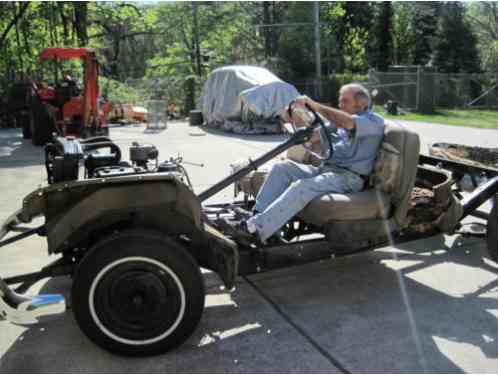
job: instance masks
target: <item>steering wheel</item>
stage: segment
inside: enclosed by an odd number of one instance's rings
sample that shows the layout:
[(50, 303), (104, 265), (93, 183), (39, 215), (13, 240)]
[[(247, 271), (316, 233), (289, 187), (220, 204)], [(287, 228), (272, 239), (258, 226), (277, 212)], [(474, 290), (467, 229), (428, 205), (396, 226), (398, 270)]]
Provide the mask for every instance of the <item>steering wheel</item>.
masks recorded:
[[(327, 155), (324, 157), (320, 155), (315, 152), (308, 146), (305, 143), (301, 145), (309, 152), (318, 159), (322, 161), (329, 160), (333, 155), (333, 145), (331, 137), (337, 138), (337, 135), (334, 133), (331, 134), (327, 129), (324, 122), (322, 117), (312, 108), (306, 103), (306, 110), (312, 114), (313, 118), (308, 126), (309, 128), (316, 129), (321, 126), (324, 134), (328, 144), (327, 150), (328, 149)], [(292, 100), (288, 106), (288, 113), (291, 123), (292, 129), (294, 133), (297, 131), (292, 118), (293, 113), (295, 110), (295, 100)]]

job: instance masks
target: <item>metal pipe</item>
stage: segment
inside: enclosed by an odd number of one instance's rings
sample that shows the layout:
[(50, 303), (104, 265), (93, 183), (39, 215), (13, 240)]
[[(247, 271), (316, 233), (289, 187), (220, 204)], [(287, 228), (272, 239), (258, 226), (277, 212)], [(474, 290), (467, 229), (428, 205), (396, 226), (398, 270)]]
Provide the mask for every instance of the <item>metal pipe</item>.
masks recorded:
[(103, 142), (98, 142), (92, 143), (82, 144), (83, 152), (87, 152), (95, 150), (102, 148), (106, 148), (109, 147), (111, 151), (114, 155), (115, 163), (119, 163), (122, 157), (121, 150), (118, 145), (111, 141), (101, 141)]
[(112, 142), (112, 141), (109, 137), (103, 136), (95, 136), (97, 137), (93, 137), (85, 139), (80, 139), (79, 141), (82, 145), (100, 142)]
[(461, 220), (473, 212), (486, 201), (498, 193), (498, 175), (492, 179), (481, 185), (467, 196), (461, 201), (463, 208), (463, 213), (460, 219)]
[(3, 241), (0, 241), (0, 248), (7, 245), (18, 241), (35, 234), (38, 234), (45, 229), (43, 224), (42, 226), (25, 231), (22, 233), (14, 236)]
[(489, 218), (489, 214), (485, 212), (477, 210), (475, 210), (468, 215), (485, 220), (488, 220)]
[(290, 139), (274, 148), (255, 160), (251, 160), (249, 165), (234, 173), (214, 185), (201, 193), (198, 196), (201, 202), (211, 197), (233, 183), (239, 180), (271, 159), (295, 145), (306, 142), (311, 136), (314, 129), (314, 125), (309, 127), (299, 129)]

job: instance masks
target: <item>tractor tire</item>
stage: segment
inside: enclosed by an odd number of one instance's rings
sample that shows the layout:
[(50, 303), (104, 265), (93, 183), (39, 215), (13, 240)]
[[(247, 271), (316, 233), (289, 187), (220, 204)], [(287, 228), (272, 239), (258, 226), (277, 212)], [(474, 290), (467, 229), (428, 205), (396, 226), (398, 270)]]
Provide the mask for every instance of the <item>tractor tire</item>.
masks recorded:
[(37, 146), (43, 145), (52, 139), (52, 134), (55, 130), (55, 120), (46, 107), (36, 95), (31, 98), (31, 125), (30, 125), (32, 137), (32, 143)]
[(157, 232), (144, 230), (129, 230), (106, 237), (91, 248), (82, 260), (76, 272), (72, 288), (72, 302), (75, 318), (82, 331), (94, 342), (101, 347), (113, 353), (128, 356), (142, 356), (153, 355), (165, 352), (180, 345), (192, 334), (199, 322), (203, 312), (205, 295), (204, 282), (197, 262), (182, 246), (173, 240)]
[(30, 117), (29, 113), (27, 114), (23, 114), (18, 117), (22, 130), (23, 139), (30, 139), (32, 135), (31, 131), (30, 122)]
[(189, 112), (189, 125), (192, 126), (198, 126), (203, 124), (203, 116), (201, 111), (199, 110), (193, 110)]
[(98, 130), (98, 134), (102, 136), (108, 137), (110, 133), (109, 128), (110, 127), (104, 126), (106, 127), (102, 127)]
[(493, 202), (493, 206), (489, 215), (487, 223), (487, 232), (486, 237), (488, 253), (490, 257), (493, 261), (498, 262), (498, 195), (496, 195)]

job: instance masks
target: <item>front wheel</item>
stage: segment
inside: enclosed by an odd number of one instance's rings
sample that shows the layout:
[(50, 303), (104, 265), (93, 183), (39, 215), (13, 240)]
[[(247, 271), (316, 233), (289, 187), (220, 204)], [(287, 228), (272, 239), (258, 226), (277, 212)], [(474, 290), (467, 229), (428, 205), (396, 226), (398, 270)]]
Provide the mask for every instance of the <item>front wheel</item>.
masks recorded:
[(142, 230), (132, 230), (113, 235), (96, 244), (83, 259), (77, 270), (72, 289), (73, 310), (77, 322), (84, 333), (99, 346), (114, 353), (124, 355), (152, 355), (161, 353), (178, 346), (186, 340), (195, 329), (201, 317), (204, 306), (204, 282), (197, 263), (181, 245), (169, 238), (153, 232)]

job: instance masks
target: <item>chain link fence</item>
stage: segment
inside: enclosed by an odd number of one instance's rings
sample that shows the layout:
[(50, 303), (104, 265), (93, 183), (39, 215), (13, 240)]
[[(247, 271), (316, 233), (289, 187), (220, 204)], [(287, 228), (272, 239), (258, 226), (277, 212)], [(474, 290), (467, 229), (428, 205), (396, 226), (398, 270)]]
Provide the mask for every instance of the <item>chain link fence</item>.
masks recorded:
[(473, 74), (457, 73), (451, 74), (428, 72), (416, 67), (407, 67), (394, 71), (384, 72), (370, 71), (367, 85), (370, 90), (376, 92), (374, 104), (383, 104), (390, 100), (396, 101), (403, 109), (407, 110), (430, 113), (437, 107), (442, 108), (470, 108), (493, 109), (498, 108), (498, 73), (490, 74)]
[[(498, 108), (498, 73), (492, 74), (447, 74), (424, 71), (417, 67), (400, 67), (388, 72), (378, 72), (371, 69), (367, 75), (352, 75), (347, 77), (343, 74), (336, 77), (326, 77), (319, 80), (315, 78), (287, 81), (295, 86), (299, 92), (327, 104), (337, 105), (339, 90), (342, 84), (357, 82), (366, 86), (373, 94), (374, 104), (383, 105), (389, 100), (397, 102), (402, 109), (409, 111), (416, 111), (426, 113), (432, 113), (435, 108), (481, 108), (494, 109)], [(165, 104), (174, 103), (181, 109), (197, 107), (195, 103), (187, 103), (193, 97), (198, 102), (202, 91), (203, 83), (207, 77), (186, 79), (176, 79), (171, 77), (158, 79), (128, 79), (119, 87), (110, 86), (103, 82), (100, 86), (112, 102), (123, 103), (132, 103), (136, 105), (146, 106), (149, 100), (163, 100)], [(189, 95), (189, 90), (193, 90), (193, 95)]]

